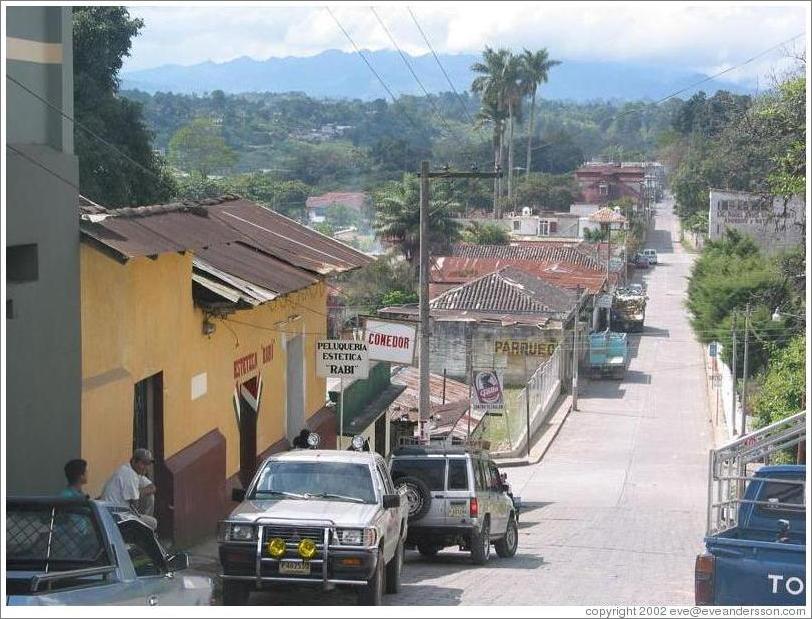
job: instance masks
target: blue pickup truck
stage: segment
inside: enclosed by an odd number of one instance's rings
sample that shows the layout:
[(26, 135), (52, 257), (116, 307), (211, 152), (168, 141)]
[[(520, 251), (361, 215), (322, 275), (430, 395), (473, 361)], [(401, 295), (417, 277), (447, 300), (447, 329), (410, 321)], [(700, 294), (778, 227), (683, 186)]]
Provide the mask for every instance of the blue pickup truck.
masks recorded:
[(711, 481), (709, 488), (708, 533), (705, 538), (706, 552), (697, 556), (695, 568), (695, 600), (697, 605), (804, 605), (806, 568), (805, 487), (806, 465), (769, 464), (781, 452), (785, 460), (802, 439), (805, 428), (805, 412), (796, 416), (738, 440), (711, 453)]

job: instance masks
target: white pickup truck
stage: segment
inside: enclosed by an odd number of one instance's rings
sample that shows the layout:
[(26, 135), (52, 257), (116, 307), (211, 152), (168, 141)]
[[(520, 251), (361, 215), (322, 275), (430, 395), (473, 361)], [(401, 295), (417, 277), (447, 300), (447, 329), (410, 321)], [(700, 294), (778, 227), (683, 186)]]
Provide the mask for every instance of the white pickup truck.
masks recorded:
[(219, 527), (219, 552), (222, 569), (223, 603), (227, 605), (247, 604), (250, 592), (268, 587), (293, 584), (317, 586), (327, 590), (337, 587), (357, 588), (359, 604), (380, 605), (384, 591), (395, 594), (399, 591), (407, 527), (408, 502), (395, 488), (383, 457), (373, 452), (300, 449), (271, 456), (261, 466), (246, 490), (234, 489), (233, 500), (242, 502)]

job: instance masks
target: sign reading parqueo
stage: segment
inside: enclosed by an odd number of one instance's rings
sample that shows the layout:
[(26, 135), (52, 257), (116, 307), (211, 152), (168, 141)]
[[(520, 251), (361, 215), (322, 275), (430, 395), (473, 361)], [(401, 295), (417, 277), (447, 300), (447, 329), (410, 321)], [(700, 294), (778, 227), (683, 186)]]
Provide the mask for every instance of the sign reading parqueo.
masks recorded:
[(316, 346), (316, 363), (317, 375), (321, 377), (357, 378), (364, 379), (368, 378), (369, 362), (368, 346), (363, 342), (348, 340), (319, 340)]

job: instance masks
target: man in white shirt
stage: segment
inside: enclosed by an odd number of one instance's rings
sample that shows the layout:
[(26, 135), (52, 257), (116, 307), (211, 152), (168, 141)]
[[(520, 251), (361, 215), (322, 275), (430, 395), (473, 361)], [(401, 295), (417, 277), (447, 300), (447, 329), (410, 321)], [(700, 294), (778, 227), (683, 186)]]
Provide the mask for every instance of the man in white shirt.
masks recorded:
[(141, 448), (134, 450), (133, 455), (129, 463), (124, 464), (117, 469), (106, 483), (102, 492), (101, 499), (116, 505), (132, 509), (146, 523), (154, 530), (157, 528), (157, 521), (154, 517), (154, 496), (156, 489), (154, 485), (146, 476), (147, 469), (153, 462), (151, 451)]

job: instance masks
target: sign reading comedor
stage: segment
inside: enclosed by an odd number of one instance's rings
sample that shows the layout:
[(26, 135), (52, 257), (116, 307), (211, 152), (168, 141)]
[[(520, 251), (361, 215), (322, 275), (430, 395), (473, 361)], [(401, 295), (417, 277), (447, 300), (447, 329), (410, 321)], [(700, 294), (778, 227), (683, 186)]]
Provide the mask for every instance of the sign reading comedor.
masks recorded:
[(370, 359), (385, 361), (406, 365), (413, 365), (416, 346), (417, 329), (416, 325), (375, 319), (367, 319), (364, 336), (364, 341), (368, 347)]
[(367, 379), (369, 369), (369, 358), (367, 345), (363, 342), (350, 340), (319, 340), (316, 346), (316, 365), (317, 375), (321, 377), (356, 378)]

